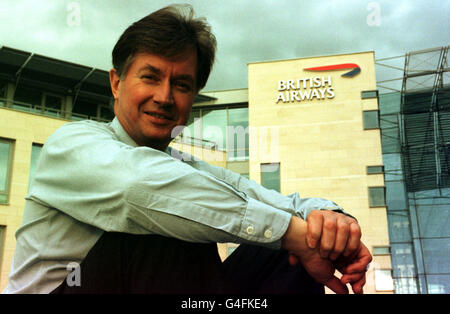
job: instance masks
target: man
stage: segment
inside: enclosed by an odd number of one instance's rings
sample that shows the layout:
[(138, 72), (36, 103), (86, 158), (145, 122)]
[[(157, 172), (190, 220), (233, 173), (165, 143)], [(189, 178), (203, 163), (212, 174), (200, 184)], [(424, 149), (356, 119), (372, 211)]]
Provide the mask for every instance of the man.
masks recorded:
[[(338, 293), (347, 293), (346, 283), (350, 283), (354, 292), (362, 293), (366, 268), (371, 259), (370, 253), (360, 240), (361, 231), (357, 222), (333, 202), (321, 199), (301, 199), (297, 193), (287, 196), (266, 189), (232, 172), (194, 160), (179, 160), (173, 156), (181, 155), (168, 147), (178, 127), (187, 123), (195, 96), (205, 85), (214, 61), (216, 43), (208, 25), (202, 19), (194, 19), (192, 11), (185, 17), (178, 7), (167, 7), (151, 14), (130, 26), (122, 35), (113, 50), (113, 66), (110, 76), (116, 118), (109, 125), (90, 121), (68, 123), (54, 133), (44, 146), (27, 201), (22, 225), (16, 233), (17, 243), (7, 293), (196, 293), (220, 292), (323, 293), (323, 284)], [(219, 260), (216, 247), (217, 242), (243, 243), (223, 264)], [(333, 275), (336, 268), (344, 275), (339, 279)]]

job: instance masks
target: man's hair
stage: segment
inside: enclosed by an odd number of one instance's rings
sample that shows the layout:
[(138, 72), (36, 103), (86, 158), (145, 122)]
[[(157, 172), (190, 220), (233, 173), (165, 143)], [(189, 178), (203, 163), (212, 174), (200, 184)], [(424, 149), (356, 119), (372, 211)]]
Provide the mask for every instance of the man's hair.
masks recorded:
[(180, 56), (188, 50), (193, 48), (197, 55), (197, 79), (196, 86), (198, 90), (202, 89), (205, 85), (212, 69), (215, 57), (216, 47), (216, 39), (209, 25), (204, 18), (198, 18), (194, 19), (194, 11), (190, 5), (172, 5), (154, 12), (134, 23), (126, 29), (119, 39), (114, 48), (112, 54), (113, 65), (119, 77), (123, 78), (137, 53), (150, 53), (169, 58)]

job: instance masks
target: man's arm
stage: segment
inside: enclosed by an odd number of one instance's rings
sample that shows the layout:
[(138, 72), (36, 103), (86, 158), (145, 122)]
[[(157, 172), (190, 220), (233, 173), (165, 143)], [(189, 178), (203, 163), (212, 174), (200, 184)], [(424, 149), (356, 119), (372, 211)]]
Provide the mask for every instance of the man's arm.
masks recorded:
[(185, 162), (197, 169), (211, 174), (217, 178), (229, 184), (238, 190), (243, 192), (250, 197), (268, 205), (287, 212), (302, 218), (306, 219), (313, 210), (329, 210), (339, 212), (349, 216), (342, 207), (331, 201), (321, 198), (314, 197), (308, 198), (301, 198), (299, 194), (295, 193), (285, 196), (276, 191), (264, 187), (252, 180), (250, 180), (234, 172), (224, 168), (208, 164), (208, 163), (191, 156), (185, 153), (180, 153), (173, 149), (168, 150), (175, 156), (187, 156)]
[(291, 214), (268, 205), (238, 190), (231, 185), (172, 157), (164, 152), (146, 147), (133, 147), (118, 140), (110, 129), (99, 124), (84, 122), (66, 124), (51, 136), (42, 150), (35, 177), (30, 190), (29, 199), (46, 206), (55, 208), (80, 221), (104, 230), (140, 234), (158, 234), (193, 242), (226, 242), (251, 243), (279, 249), (282, 237), (288, 226)]

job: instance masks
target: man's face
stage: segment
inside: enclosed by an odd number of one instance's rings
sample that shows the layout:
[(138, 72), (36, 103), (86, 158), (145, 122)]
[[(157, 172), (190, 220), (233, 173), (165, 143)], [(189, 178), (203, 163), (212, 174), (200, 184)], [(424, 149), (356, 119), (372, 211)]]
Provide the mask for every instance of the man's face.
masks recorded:
[(115, 99), (114, 111), (116, 116), (128, 134), (138, 145), (147, 146), (157, 149), (164, 150), (172, 139), (172, 130), (177, 126), (185, 126), (188, 120), (194, 99), (197, 93), (196, 80), (197, 57), (195, 51), (188, 51), (181, 56), (173, 59), (169, 59), (155, 54), (143, 53), (137, 54), (124, 76), (121, 80), (114, 69), (110, 71), (111, 88)]

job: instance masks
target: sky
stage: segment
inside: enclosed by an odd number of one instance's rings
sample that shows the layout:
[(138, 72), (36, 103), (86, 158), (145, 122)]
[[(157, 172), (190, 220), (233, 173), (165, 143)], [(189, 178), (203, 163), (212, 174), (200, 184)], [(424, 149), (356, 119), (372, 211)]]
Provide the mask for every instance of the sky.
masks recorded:
[[(183, 1), (145, 0), (0, 0), (0, 46), (5, 46), (108, 71), (111, 67), (111, 52), (119, 36), (131, 23), (156, 10), (174, 3), (189, 3), (194, 8), (196, 15), (207, 19), (218, 41), (217, 59), (209, 80), (203, 91), (228, 90), (248, 87), (247, 63), (369, 51), (374, 51), (376, 60), (404, 56), (407, 52), (450, 45), (450, 0), (290, 0), (187, 0)], [(385, 67), (377, 71), (377, 81), (401, 77), (401, 72)], [(404, 61), (401, 57), (382, 62), (402, 68)]]

